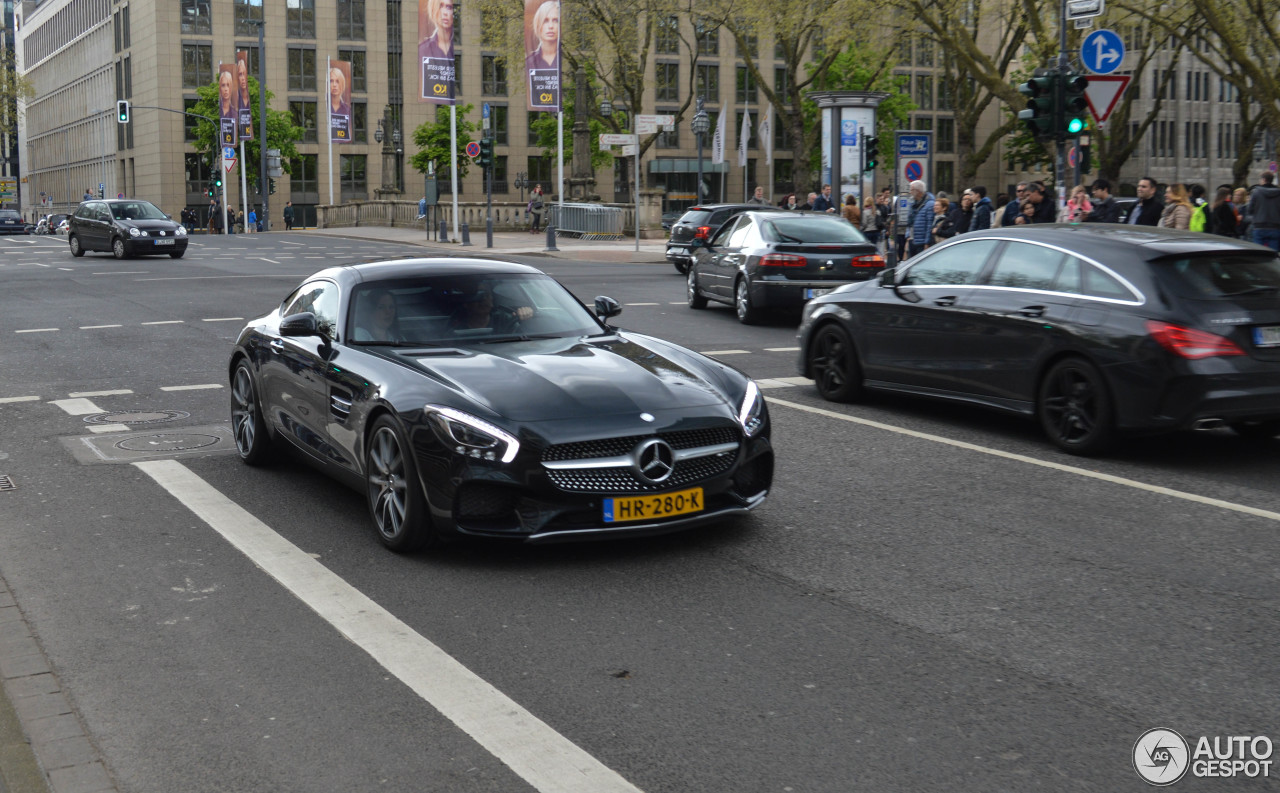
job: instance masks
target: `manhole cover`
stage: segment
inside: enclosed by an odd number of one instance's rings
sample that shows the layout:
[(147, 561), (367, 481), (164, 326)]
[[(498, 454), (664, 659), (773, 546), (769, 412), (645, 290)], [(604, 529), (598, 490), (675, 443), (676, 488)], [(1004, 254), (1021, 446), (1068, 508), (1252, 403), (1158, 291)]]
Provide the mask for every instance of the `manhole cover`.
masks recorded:
[(111, 413), (90, 415), (84, 418), (85, 423), (100, 424), (114, 424), (141, 425), (159, 423), (191, 417), (189, 413), (175, 410), (148, 411), (144, 410), (126, 410)]
[(194, 433), (162, 433), (158, 434), (135, 436), (122, 440), (115, 444), (116, 448), (129, 451), (157, 453), (193, 450), (213, 445), (219, 441), (218, 436)]

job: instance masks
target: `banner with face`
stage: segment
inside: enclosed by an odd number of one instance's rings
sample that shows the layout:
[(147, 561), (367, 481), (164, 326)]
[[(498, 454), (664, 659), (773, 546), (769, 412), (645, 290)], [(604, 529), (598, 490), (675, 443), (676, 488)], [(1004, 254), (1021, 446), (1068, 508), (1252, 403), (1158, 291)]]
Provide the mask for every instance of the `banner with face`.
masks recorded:
[(245, 51), (237, 51), (236, 58), (237, 90), (238, 94), (237, 99), (239, 109), (238, 126), (239, 139), (248, 140), (253, 138), (252, 104), (249, 93), (248, 77), (249, 71), (249, 53)]
[(455, 38), (455, 9), (454, 0), (419, 0), (419, 42), (418, 51), (420, 71), (420, 100), (440, 104), (455, 104), (456, 74), (453, 43)]
[(330, 132), (330, 142), (335, 143), (347, 143), (351, 141), (352, 128), (351, 87), (350, 81), (351, 63), (346, 61), (330, 61), (328, 72), (328, 97), (327, 104)]
[(238, 139), (237, 132), (239, 124), (239, 112), (236, 68), (234, 64), (219, 64), (218, 93), (219, 115), (220, 120), (219, 139), (221, 146), (232, 146), (236, 144)]
[(560, 0), (526, 0), (524, 34), (526, 58), (525, 64), (528, 84), (528, 110), (557, 112), (561, 109), (560, 90)]

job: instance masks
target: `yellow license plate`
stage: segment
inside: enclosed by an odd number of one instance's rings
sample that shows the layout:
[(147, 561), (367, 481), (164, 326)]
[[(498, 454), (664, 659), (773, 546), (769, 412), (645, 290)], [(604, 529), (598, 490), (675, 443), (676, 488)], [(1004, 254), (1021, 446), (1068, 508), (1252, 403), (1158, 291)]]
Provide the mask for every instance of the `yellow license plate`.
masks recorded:
[(620, 497), (604, 499), (603, 513), (605, 522), (622, 522), (659, 519), (698, 512), (704, 510), (703, 492), (702, 488), (692, 488), (685, 490), (661, 494), (630, 497)]

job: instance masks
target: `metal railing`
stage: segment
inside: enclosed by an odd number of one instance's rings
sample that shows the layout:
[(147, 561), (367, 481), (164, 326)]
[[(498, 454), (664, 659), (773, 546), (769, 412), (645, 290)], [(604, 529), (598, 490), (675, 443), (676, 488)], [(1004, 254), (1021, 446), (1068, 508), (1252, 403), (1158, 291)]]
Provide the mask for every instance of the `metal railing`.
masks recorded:
[(555, 226), (558, 234), (575, 235), (582, 239), (595, 240), (618, 240), (623, 238), (627, 215), (626, 210), (622, 208), (597, 204), (566, 203), (562, 204), (550, 204), (547, 225)]

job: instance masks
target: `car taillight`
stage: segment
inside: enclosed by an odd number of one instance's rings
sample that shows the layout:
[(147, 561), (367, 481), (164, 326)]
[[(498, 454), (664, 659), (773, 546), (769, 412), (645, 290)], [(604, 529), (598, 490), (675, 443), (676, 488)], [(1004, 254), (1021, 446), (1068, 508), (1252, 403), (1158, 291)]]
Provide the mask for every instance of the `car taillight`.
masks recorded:
[(711, 226), (701, 226), (696, 229), (694, 238), (699, 239), (708, 239), (711, 231)]
[(1165, 349), (1187, 359), (1198, 359), (1217, 356), (1233, 356), (1246, 354), (1239, 346), (1229, 339), (1212, 333), (1178, 326), (1163, 322), (1147, 321), (1146, 326), (1150, 335)]
[(804, 267), (807, 263), (807, 259), (802, 256), (787, 254), (767, 254), (760, 259), (758, 264), (762, 267)]
[(852, 267), (866, 267), (885, 268), (885, 262), (882, 256), (877, 254), (854, 257), (852, 263)]

